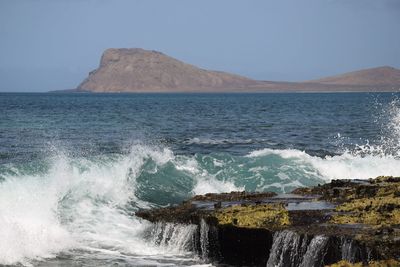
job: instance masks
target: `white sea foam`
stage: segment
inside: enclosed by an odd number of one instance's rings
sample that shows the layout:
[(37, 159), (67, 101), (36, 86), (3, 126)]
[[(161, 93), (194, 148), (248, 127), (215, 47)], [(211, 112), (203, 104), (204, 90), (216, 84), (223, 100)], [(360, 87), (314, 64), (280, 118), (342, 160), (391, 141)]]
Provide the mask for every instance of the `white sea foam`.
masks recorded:
[(256, 150), (251, 152), (246, 156), (251, 157), (258, 157), (270, 155), (277, 155), (284, 159), (295, 158), (299, 158), (304, 156), (307, 155), (304, 151), (297, 150), (295, 149), (291, 149), (277, 150), (266, 148), (267, 149)]
[[(161, 195), (170, 193), (186, 195), (246, 190), (274, 190), (286, 192), (296, 187), (314, 184), (323, 180), (350, 178), (364, 179), (381, 175), (389, 175), (400, 176), (400, 111), (398, 103), (394, 101), (389, 108), (389, 122), (380, 143), (373, 145), (366, 144), (358, 146), (352, 151), (346, 151), (340, 155), (321, 157), (313, 156), (297, 149), (264, 149), (253, 151), (244, 157), (221, 154), (217, 156), (176, 156), (171, 149), (135, 144), (126, 155), (100, 156), (96, 158), (70, 158), (60, 153), (51, 160), (51, 167), (46, 171), (39, 171), (33, 174), (26, 174), (15, 166), (10, 166), (10, 171), (1, 174), (4, 181), (0, 182), (0, 264), (12, 264), (21, 263), (27, 265), (34, 259), (53, 257), (61, 251), (76, 249), (113, 257), (148, 255), (148, 258), (157, 259), (166, 253), (165, 249), (145, 241), (143, 237), (150, 224), (135, 217), (133, 213), (139, 208), (144, 208), (158, 204), (146, 202), (140, 197), (144, 189), (150, 189)], [(148, 187), (150, 177), (154, 178), (153, 183)], [(167, 186), (156, 187), (158, 182)]]
[(252, 158), (267, 158), (276, 157), (289, 161), (282, 165), (296, 168), (299, 170), (303, 170), (305, 174), (322, 178), (327, 181), (334, 179), (363, 179), (372, 178), (381, 175), (387, 175), (400, 176), (400, 103), (398, 99), (394, 99), (382, 112), (378, 119), (383, 121), (381, 138), (372, 144), (367, 141), (366, 144), (357, 145), (351, 150), (348, 149), (340, 155), (332, 156), (327, 156), (323, 158), (312, 156), (303, 151), (292, 149), (275, 150), (273, 149), (264, 149), (253, 151), (246, 156)]
[(200, 195), (208, 193), (219, 193), (223, 192), (240, 191), (244, 190), (244, 187), (237, 186), (231, 181), (221, 181), (216, 179), (212, 177), (206, 178), (208, 177), (203, 177), (205, 178), (198, 178), (195, 186), (193, 190), (193, 194), (196, 195)]
[(400, 159), (394, 156), (388, 155), (367, 155), (363, 156), (359, 155), (354, 155), (348, 152), (337, 156), (327, 156), (323, 158), (312, 156), (303, 151), (291, 149), (283, 150), (264, 149), (260, 150), (254, 151), (247, 156), (252, 158), (257, 157), (262, 157), (275, 156), (286, 160), (290, 160), (289, 164), (296, 166), (300, 169), (303, 166), (314, 172), (314, 174), (328, 181), (334, 179), (365, 179), (375, 177), (381, 175), (391, 175), (396, 176), (400, 175)]
[(187, 172), (191, 174), (197, 174), (201, 171), (199, 167), (198, 162), (193, 158), (181, 157), (183, 158), (179, 158), (174, 161), (175, 167), (177, 170)]
[(135, 193), (136, 187), (136, 179), (140, 174), (147, 159), (154, 161), (159, 167), (173, 159), (173, 151), (166, 149), (155, 149), (138, 145), (133, 147), (128, 155), (114, 158), (100, 158), (96, 160), (76, 159), (70, 159), (60, 154), (53, 159), (52, 166), (47, 172), (33, 175), (6, 176), (0, 186), (0, 264), (12, 264), (21, 263), (29, 266), (30, 260), (43, 258), (54, 257), (58, 252), (76, 248), (112, 254), (129, 253), (143, 255), (152, 255), (160, 253), (157, 247), (145, 243), (142, 236), (149, 224), (136, 218), (125, 207), (127, 203), (132, 202), (138, 207), (146, 207), (147, 203), (136, 198)]
[[(173, 161), (175, 168), (180, 171), (183, 171), (190, 174), (194, 182), (194, 187), (192, 190), (192, 195), (197, 195), (209, 193), (216, 193), (236, 191), (245, 189), (242, 187), (235, 185), (233, 180), (217, 179), (219, 172), (211, 173), (203, 167), (201, 167), (195, 157), (176, 157)], [(222, 161), (213, 158), (212, 161), (214, 166), (221, 168), (226, 164)]]
[[(29, 259), (45, 257), (51, 257), (58, 251), (72, 247), (74, 243), (73, 239), (65, 227), (60, 224), (58, 210), (58, 201), (61, 195), (56, 181), (52, 180), (49, 176), (44, 177), (26, 176), (10, 177), (0, 184), (0, 264), (12, 264), (18, 262), (27, 264)], [(63, 187), (63, 181), (60, 181), (60, 187)]]
[[(189, 158), (185, 157), (185, 158), (178, 160), (173, 161), (177, 170), (184, 171), (190, 173), (195, 183), (195, 187), (191, 190), (193, 195), (197, 195), (209, 193), (214, 193), (229, 192), (234, 191), (243, 190), (243, 187), (239, 187), (235, 185), (233, 181), (224, 180), (220, 180), (216, 178), (219, 174), (218, 172), (213, 174), (210, 173), (205, 169), (199, 166), (198, 162), (193, 158)], [(220, 167), (224, 165), (224, 163), (215, 159), (213, 159), (214, 166)]]

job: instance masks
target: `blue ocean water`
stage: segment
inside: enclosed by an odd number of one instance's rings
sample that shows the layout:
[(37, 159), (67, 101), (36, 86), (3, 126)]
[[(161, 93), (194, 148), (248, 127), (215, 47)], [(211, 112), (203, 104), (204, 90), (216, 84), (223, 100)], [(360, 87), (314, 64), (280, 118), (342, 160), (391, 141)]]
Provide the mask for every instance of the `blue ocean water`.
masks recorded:
[(174, 245), (162, 244), (147, 237), (151, 224), (133, 216), (137, 209), (175, 204), (195, 194), (239, 190), (289, 192), (296, 187), (314, 185), (334, 179), (353, 178), (364, 179), (381, 175), (400, 175), (400, 94), (386, 93), (309, 94), (25, 94), (2, 93), (0, 100), (0, 264), (46, 266), (93, 266), (119, 264), (132, 266), (163, 265), (165, 266), (206, 264), (186, 250), (184, 241), (185, 233), (194, 230), (187, 227), (175, 228), (176, 239)]

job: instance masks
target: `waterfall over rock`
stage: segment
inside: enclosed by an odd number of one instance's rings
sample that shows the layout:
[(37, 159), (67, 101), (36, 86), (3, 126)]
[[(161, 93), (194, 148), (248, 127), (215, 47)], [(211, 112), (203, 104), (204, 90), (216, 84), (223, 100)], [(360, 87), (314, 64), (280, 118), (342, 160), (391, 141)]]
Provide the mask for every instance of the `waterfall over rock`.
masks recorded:
[(320, 235), (310, 238), (306, 235), (301, 235), (289, 230), (283, 230), (285, 231), (275, 232), (273, 239), (273, 244), (271, 249), (269, 258), (267, 263), (267, 267), (302, 267), (321, 266), (324, 255), (325, 255), (328, 238), (324, 236)]
[(327, 243), (329, 239), (328, 237), (322, 235), (318, 235), (313, 238), (307, 247), (307, 251), (306, 252), (302, 258), (302, 263), (298, 266), (303, 267), (319, 266), (323, 265), (324, 261), (323, 261), (327, 248)]
[(209, 237), (208, 236), (209, 231), (209, 227), (207, 223), (206, 223), (204, 219), (201, 219), (200, 226), (200, 240), (201, 258), (205, 261), (208, 257)]
[(277, 232), (274, 234), (273, 241), (273, 245), (271, 249), (269, 258), (267, 264), (268, 267), (279, 266), (294, 266), (298, 260), (299, 256), (304, 254), (307, 244), (307, 240), (302, 240), (300, 235), (294, 232), (285, 230), (286, 231)]
[(196, 234), (198, 227), (197, 225), (189, 224), (181, 224), (167, 223), (159, 222), (154, 225), (150, 234), (152, 243), (159, 246), (163, 248), (167, 251), (177, 253), (184, 253), (190, 251), (194, 251), (196, 244)]
[(321, 235), (300, 234), (290, 230), (285, 230), (274, 233), (272, 246), (270, 250), (267, 267), (317, 267), (322, 266), (343, 260), (345, 260), (353, 263), (358, 262), (367, 262), (374, 257), (372, 250), (349, 237), (340, 237)]
[[(238, 266), (245, 262), (249, 262), (255, 266), (262, 266), (266, 263), (266, 267), (318, 267), (344, 260), (351, 262), (367, 262), (374, 257), (372, 251), (357, 241), (349, 237), (339, 237), (323, 235), (315, 235), (304, 233), (300, 233), (290, 230), (277, 231), (273, 235), (262, 232), (255, 232), (244, 228), (240, 230), (229, 227), (218, 229), (215, 225), (209, 224), (202, 218), (197, 225), (193, 224), (168, 223), (162, 222), (154, 223), (148, 234), (149, 241), (167, 253), (183, 254), (196, 253), (204, 262), (223, 261)], [(249, 243), (246, 237), (256, 241), (255, 234), (265, 243), (255, 242)], [(265, 256), (260, 256), (263, 250)]]
[(370, 248), (363, 246), (359, 244), (354, 240), (350, 238), (341, 237), (340, 241), (340, 245), (341, 259), (351, 262), (358, 262), (360, 261), (367, 262), (373, 258), (372, 256), (373, 252)]

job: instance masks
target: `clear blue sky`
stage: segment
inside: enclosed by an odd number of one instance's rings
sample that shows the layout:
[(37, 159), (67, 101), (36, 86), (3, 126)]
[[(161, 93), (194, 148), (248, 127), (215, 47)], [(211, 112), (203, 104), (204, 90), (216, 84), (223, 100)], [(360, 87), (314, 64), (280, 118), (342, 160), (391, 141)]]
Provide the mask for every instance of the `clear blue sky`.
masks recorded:
[(262, 80), (285, 80), (294, 81), (311, 79), (358, 69), (386, 65), (400, 68), (400, 0), (241, 0), (141, 0), (80, 0), (0, 0), (0, 91), (43, 91), (74, 88), (86, 77), (88, 72), (97, 67), (102, 53), (108, 47), (138, 47), (160, 51), (184, 61), (204, 68), (227, 71)]

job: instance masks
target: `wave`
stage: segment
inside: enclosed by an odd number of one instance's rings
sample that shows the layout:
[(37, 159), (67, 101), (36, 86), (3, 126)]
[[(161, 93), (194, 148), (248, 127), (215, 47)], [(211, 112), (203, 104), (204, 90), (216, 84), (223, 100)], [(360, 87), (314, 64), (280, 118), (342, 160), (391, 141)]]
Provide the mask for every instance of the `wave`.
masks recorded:
[(153, 147), (139, 144), (133, 146), (127, 154), (104, 155), (91, 158), (69, 158), (62, 153), (50, 158), (48, 166), (37, 169), (28, 168), (24, 170), (23, 166), (9, 166), (7, 171), (2, 171), (1, 176), (3, 180), (0, 184), (0, 264), (27, 263), (33, 259), (53, 257), (59, 252), (75, 249), (100, 253), (138, 255), (156, 255), (164, 253), (160, 248), (145, 241), (143, 236), (150, 224), (135, 217), (134, 212), (138, 209), (177, 203), (193, 195), (211, 192), (227, 192), (237, 190), (288, 192), (297, 187), (314, 185), (334, 179), (351, 178), (363, 179), (380, 175), (400, 175), (400, 159), (391, 155), (372, 155), (364, 156), (347, 153), (340, 155), (320, 158), (295, 149), (276, 150), (270, 149), (256, 150), (244, 156), (235, 156), (225, 153), (191, 156), (175, 155), (171, 149)]
[(347, 152), (341, 155), (335, 156), (326, 156), (323, 158), (312, 156), (303, 151), (291, 149), (283, 150), (261, 149), (250, 153), (247, 157), (254, 158), (261, 158), (276, 157), (287, 160), (286, 169), (290, 166), (300, 169), (306, 174), (308, 173), (310, 176), (319, 177), (325, 181), (328, 182), (333, 179), (362, 179), (373, 178), (382, 175), (392, 175), (396, 176), (400, 175), (400, 160), (398, 157), (391, 155), (366, 155), (362, 156)]
[[(131, 258), (143, 265), (155, 265), (166, 261), (164, 257), (171, 255), (184, 259), (188, 254), (181, 239), (177, 240), (181, 244), (180, 248), (168, 248), (166, 242), (150, 242), (147, 237), (151, 224), (134, 216), (138, 209), (163, 206), (180, 202), (193, 195), (214, 192), (228, 192), (237, 190), (288, 192), (297, 187), (310, 186), (336, 179), (358, 178), (365, 179), (382, 175), (400, 176), (400, 110), (396, 101), (388, 110), (390, 119), (378, 145), (358, 145), (352, 150), (345, 150), (339, 155), (320, 157), (295, 149), (259, 149), (242, 156), (225, 153), (219, 153), (187, 155), (177, 155), (168, 147), (147, 145), (139, 143), (133, 144), (125, 153), (94, 156), (70, 156), (60, 147), (53, 148), (45, 160), (38, 162), (30, 162), (23, 164), (9, 164), (0, 167), (0, 264), (18, 264), (29, 265), (36, 261), (55, 257), (61, 253), (73, 255), (123, 260)], [(188, 228), (181, 228), (180, 232), (192, 231)], [(176, 232), (172, 228), (171, 237)]]
[(3, 168), (0, 174), (0, 248), (0, 264), (20, 264), (28, 265), (34, 260), (55, 257), (60, 251), (80, 250), (89, 253), (100, 253), (115, 257), (123, 255), (164, 255), (166, 250), (144, 240), (144, 234), (149, 227), (149, 223), (135, 217), (134, 213), (137, 209), (174, 203), (202, 191), (220, 192), (239, 189), (229, 182), (215, 181), (190, 158), (177, 156), (168, 148), (158, 148), (141, 145), (134, 145), (128, 154), (101, 156), (89, 159), (85, 158), (69, 158), (61, 152), (57, 155), (49, 158), (47, 163), (42, 163), (40, 168), (32, 168), (29, 164), (20, 166), (12, 165)]

